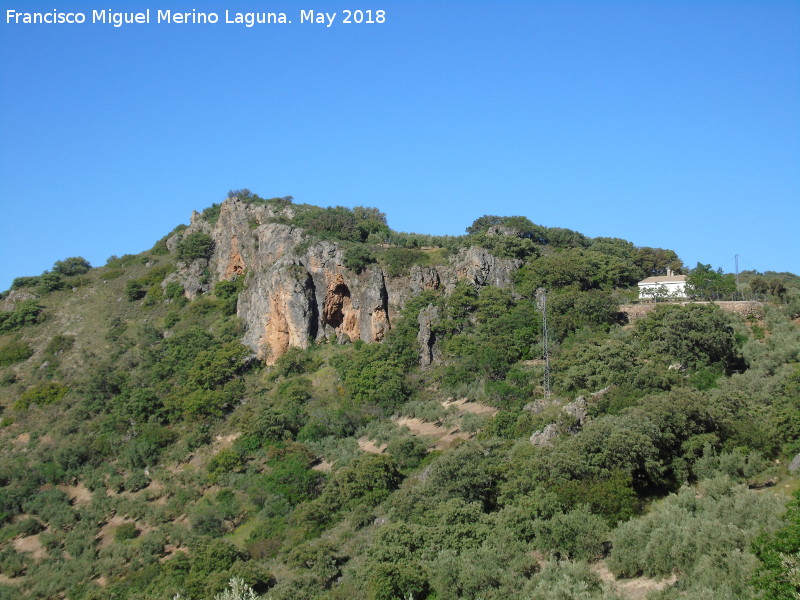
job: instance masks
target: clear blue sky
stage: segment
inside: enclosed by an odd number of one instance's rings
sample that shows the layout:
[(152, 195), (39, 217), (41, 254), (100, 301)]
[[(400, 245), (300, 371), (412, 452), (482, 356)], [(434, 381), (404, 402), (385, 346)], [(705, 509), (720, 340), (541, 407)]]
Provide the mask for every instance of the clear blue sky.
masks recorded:
[[(57, 259), (80, 254), (100, 266), (109, 255), (143, 251), (196, 210), (222, 200), (229, 189), (247, 187), (263, 196), (293, 195), (296, 201), (322, 205), (372, 205), (383, 209), (394, 229), (456, 235), (482, 214), (524, 215), (541, 224), (573, 228), (588, 235), (622, 237), (640, 245), (674, 248), (689, 266), (699, 261), (733, 271), (733, 254), (741, 254), (741, 269), (800, 271), (800, 2), (743, 1), (416, 1), (363, 3), (308, 1), (89, 2), (0, 0), (0, 289), (6, 289), (14, 276), (39, 274)], [(8, 25), (5, 11), (91, 10), (124, 7), (128, 10), (286, 11), (291, 25), (123, 25)], [(386, 9), (385, 25), (299, 25), (299, 9), (340, 12), (347, 7)]]

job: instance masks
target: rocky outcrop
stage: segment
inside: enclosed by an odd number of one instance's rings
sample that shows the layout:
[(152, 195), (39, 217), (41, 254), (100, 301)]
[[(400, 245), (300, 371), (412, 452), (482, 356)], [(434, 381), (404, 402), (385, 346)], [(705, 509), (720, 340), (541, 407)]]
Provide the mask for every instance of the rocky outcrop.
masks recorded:
[(265, 223), (256, 227), (252, 236), (254, 248), (246, 249), (242, 243), (230, 244), (228, 252), (219, 255), (227, 266), (217, 271), (223, 276), (231, 272), (230, 265), (243, 264), (242, 271), (246, 273), (246, 286), (239, 299), (238, 313), (247, 327), (244, 342), (255, 350), (260, 358), (272, 363), (290, 346), (307, 347), (308, 343), (333, 336), (340, 342), (363, 340), (368, 342), (381, 341), (390, 327), (388, 297), (382, 271), (375, 265), (358, 275), (343, 266), (343, 252), (335, 242), (321, 241), (300, 252), (295, 249), (306, 239), (301, 230), (277, 223)]
[[(263, 288), (264, 293), (261, 299), (267, 302), (265, 306), (256, 305), (257, 314), (249, 316), (246, 322), (259, 322), (261, 329), (253, 327), (249, 328), (245, 339), (256, 351), (259, 358), (278, 358), (290, 347), (306, 347), (309, 341), (316, 338), (317, 312), (313, 279), (305, 269), (287, 257), (276, 262), (269, 275), (268, 285)], [(242, 314), (247, 315), (246, 305), (239, 310)]]
[(558, 436), (559, 435), (558, 426), (554, 423), (548, 425), (543, 429), (532, 434), (529, 441), (532, 445), (540, 447), (551, 445)]
[(792, 460), (789, 464), (788, 469), (790, 473), (795, 474), (800, 470), (800, 454), (797, 454)]
[(224, 279), (231, 279), (243, 275), (245, 270), (245, 264), (240, 252), (239, 247), (238, 237), (234, 234), (231, 238), (229, 255), (226, 267), (223, 276)]
[[(382, 340), (399, 312), (409, 299), (426, 290), (451, 291), (460, 280), (466, 280), (477, 287), (485, 285), (509, 286), (519, 261), (496, 258), (483, 248), (463, 249), (446, 264), (434, 267), (413, 267), (407, 277), (387, 278), (378, 265), (371, 265), (358, 274), (344, 267), (344, 251), (338, 242), (326, 240), (310, 244), (303, 230), (287, 225), (293, 215), (293, 206), (249, 203), (233, 198), (221, 204), (217, 221), (213, 225), (194, 213), (190, 227), (167, 240), (167, 247), (174, 252), (182, 236), (198, 231), (207, 232), (215, 242), (213, 255), (209, 261), (200, 259), (189, 264), (179, 263), (177, 271), (165, 279), (164, 286), (170, 281), (180, 282), (189, 298), (208, 292), (218, 280), (246, 277), (244, 289), (239, 297), (237, 311), (247, 329), (243, 342), (254, 349), (260, 359), (271, 363), (292, 346), (305, 347), (312, 341), (334, 338), (340, 342), (360, 340), (374, 342)], [(428, 328), (421, 334), (427, 349), (421, 360), (427, 365), (440, 358), (429, 324), (437, 317), (430, 312), (422, 318)]]
[(162, 285), (165, 290), (169, 282), (176, 281), (184, 288), (185, 295), (190, 299), (194, 299), (199, 295), (210, 292), (212, 288), (212, 284), (210, 274), (208, 270), (209, 262), (207, 259), (197, 259), (187, 263), (177, 262), (177, 271), (170, 274), (166, 277)]
[(588, 405), (585, 396), (578, 396), (574, 401), (565, 405), (562, 409), (562, 411), (574, 419), (573, 423), (568, 429), (569, 433), (575, 434), (579, 432), (583, 427), (588, 418)]
[(574, 401), (565, 405), (562, 409), (563, 411), (575, 419), (576, 424), (578, 428), (582, 428), (588, 417), (588, 405), (584, 396), (578, 396)]
[(293, 254), (288, 244), (274, 238), (294, 235), (288, 227), (272, 225), (270, 242), (272, 255), (281, 254), (280, 245), (288, 252), (270, 265), (260, 255), (253, 269), (248, 269), (246, 286), (239, 299), (238, 313), (245, 323), (247, 330), (244, 342), (254, 348), (260, 358), (272, 363), (290, 346), (307, 347), (309, 342), (327, 338), (333, 335), (339, 342), (362, 340), (370, 342), (381, 341), (389, 328), (388, 301), (382, 273), (376, 266), (358, 275), (343, 268), (341, 251), (332, 242), (322, 242), (311, 247), (301, 255)]
[(558, 402), (553, 400), (542, 399), (538, 399), (525, 405), (522, 409), (534, 414), (538, 414), (549, 408), (558, 404)]
[(453, 286), (460, 280), (465, 279), (477, 286), (491, 285), (503, 288), (508, 287), (512, 284), (513, 274), (520, 265), (522, 261), (498, 258), (489, 253), (486, 249), (479, 247), (471, 247), (460, 252), (456, 258), (454, 267), (455, 277), (450, 277), (448, 283)]
[(417, 339), (419, 347), (420, 361), (420, 366), (427, 366), (435, 363), (441, 361), (441, 353), (436, 338), (433, 326), (434, 322), (439, 318), (439, 313), (437, 308), (431, 304), (419, 312), (418, 323), (419, 327)]
[(0, 303), (0, 310), (7, 311), (13, 311), (18, 303), (24, 301), (39, 298), (35, 294), (18, 289), (14, 290), (12, 289)]
[[(562, 406), (561, 411), (574, 419), (573, 423), (566, 429), (566, 433), (575, 434), (581, 430), (589, 419), (589, 403), (600, 399), (612, 388), (609, 386), (591, 394), (588, 402), (585, 396), (579, 396), (573, 401)], [(530, 439), (531, 444), (538, 446), (548, 445), (560, 434), (560, 429), (557, 423), (550, 423), (544, 429), (534, 432)], [(559, 405), (557, 401), (545, 399), (540, 399), (526, 405), (523, 409), (535, 414), (539, 414), (551, 407)]]

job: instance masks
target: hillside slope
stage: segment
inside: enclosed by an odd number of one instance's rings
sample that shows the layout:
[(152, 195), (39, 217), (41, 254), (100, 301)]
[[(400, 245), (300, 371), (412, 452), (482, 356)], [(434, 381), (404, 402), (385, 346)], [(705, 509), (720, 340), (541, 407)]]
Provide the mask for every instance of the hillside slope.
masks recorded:
[[(0, 598), (213, 598), (236, 576), (266, 598), (285, 599), (616, 598), (756, 598), (753, 579), (762, 558), (767, 566), (786, 501), (798, 484), (786, 465), (800, 450), (800, 288), (797, 277), (752, 274), (763, 301), (754, 312), (726, 312), (714, 303), (659, 304), (628, 320), (637, 280), (682, 267), (676, 253), (534, 224), (525, 217), (480, 217), (460, 238), (393, 232), (377, 208), (320, 208), (277, 198), (267, 200), (243, 190), (198, 214), (141, 254), (113, 258), (97, 269), (77, 257), (58, 261), (50, 273), (17, 279), (0, 300), (0, 444)], [(553, 395), (545, 396), (540, 289), (546, 290)], [(758, 578), (763, 588), (787, 579)]]

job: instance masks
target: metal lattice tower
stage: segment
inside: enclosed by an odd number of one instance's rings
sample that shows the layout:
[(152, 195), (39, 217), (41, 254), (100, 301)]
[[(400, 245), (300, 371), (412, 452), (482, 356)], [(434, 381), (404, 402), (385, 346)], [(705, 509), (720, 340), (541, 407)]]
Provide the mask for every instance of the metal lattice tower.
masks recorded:
[(549, 398), (551, 394), (551, 377), (550, 366), (549, 343), (549, 338), (547, 326), (547, 295), (545, 289), (539, 288), (536, 292), (537, 309), (542, 313), (542, 334), (543, 358), (545, 365), (543, 380), (544, 396)]

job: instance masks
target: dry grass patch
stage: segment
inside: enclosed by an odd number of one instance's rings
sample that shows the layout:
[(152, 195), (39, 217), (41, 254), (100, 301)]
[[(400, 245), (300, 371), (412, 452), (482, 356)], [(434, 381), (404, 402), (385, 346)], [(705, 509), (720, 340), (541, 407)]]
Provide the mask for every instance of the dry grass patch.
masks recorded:
[(173, 557), (178, 553), (189, 554), (189, 549), (185, 546), (169, 544), (166, 544), (164, 548), (164, 554), (160, 559), (159, 557), (159, 562), (163, 563), (167, 561)]
[(326, 460), (322, 460), (322, 461), (312, 467), (312, 469), (321, 472), (330, 472), (334, 464)]
[(189, 467), (196, 469), (202, 468), (208, 460), (221, 450), (232, 447), (234, 441), (242, 435), (241, 431), (227, 435), (217, 435), (211, 444), (194, 452), (190, 459), (187, 462), (177, 466), (177, 471), (184, 470)]
[(454, 400), (450, 399), (441, 403), (444, 408), (447, 409), (453, 407), (458, 411), (459, 417), (466, 413), (470, 413), (480, 415), (488, 415), (493, 416), (497, 414), (498, 409), (474, 401), (470, 402), (466, 397), (458, 400)]
[(399, 426), (404, 426), (408, 428), (413, 435), (429, 437), (436, 441), (430, 446), (429, 450), (434, 450), (445, 449), (451, 446), (459, 440), (463, 440), (470, 439), (474, 435), (461, 431), (459, 427), (451, 428), (447, 428), (440, 424), (427, 422), (418, 418), (406, 417), (396, 417), (392, 420)]
[(80, 506), (90, 504), (92, 500), (92, 491), (90, 490), (81, 482), (74, 486), (62, 485), (57, 485), (57, 489), (65, 493), (68, 497), (73, 505)]
[(358, 441), (359, 448), (364, 452), (372, 453), (377, 454), (381, 454), (386, 450), (387, 444), (383, 444), (377, 445), (374, 441), (370, 440), (366, 437), (360, 437)]
[(0, 573), (0, 585), (4, 585), (15, 586), (21, 584), (24, 578), (22, 577), (11, 578), (4, 574)]
[(100, 530), (95, 539), (98, 541), (98, 548), (102, 548), (110, 546), (114, 541), (114, 537), (117, 529), (122, 525), (128, 523), (132, 523), (136, 524), (138, 531), (137, 537), (143, 536), (150, 532), (155, 530), (155, 527), (144, 525), (137, 521), (127, 516), (113, 515)]
[(13, 547), (17, 552), (30, 554), (33, 559), (37, 561), (47, 556), (47, 551), (43, 546), (40, 539), (40, 534), (35, 534), (35, 535), (17, 538), (13, 542)]
[(618, 579), (608, 568), (605, 561), (602, 560), (590, 565), (590, 568), (601, 580), (607, 584), (626, 600), (645, 600), (648, 594), (656, 591), (660, 591), (674, 584), (677, 580), (677, 575), (674, 574), (667, 578), (663, 579), (655, 579), (644, 577), (638, 577), (626, 579), (622, 578)]

